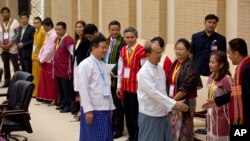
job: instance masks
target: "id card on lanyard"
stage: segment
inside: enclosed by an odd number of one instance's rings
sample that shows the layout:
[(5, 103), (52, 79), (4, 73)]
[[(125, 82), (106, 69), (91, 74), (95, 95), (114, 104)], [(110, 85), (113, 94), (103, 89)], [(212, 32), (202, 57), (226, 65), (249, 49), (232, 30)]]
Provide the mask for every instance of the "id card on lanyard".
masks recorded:
[(3, 40), (4, 38), (4, 40), (8, 40), (9, 38), (9, 33), (8, 32), (4, 32)]
[(104, 97), (109, 96), (111, 95), (111, 89), (110, 91), (111, 87), (110, 89), (111, 86), (107, 84), (105, 84), (103, 85), (103, 89), (102, 93), (103, 91), (103, 96), (106, 96)]
[[(130, 65), (132, 60), (135, 53), (136, 48), (133, 50), (130, 48), (132, 51), (133, 52), (129, 53), (129, 48), (128, 46), (126, 54), (127, 64), (129, 66)], [(125, 67), (124, 72), (124, 78), (129, 78), (130, 74), (130, 68), (128, 67)]]
[(97, 61), (92, 58), (93, 62), (94, 61), (98, 68), (100, 73), (101, 78), (103, 82), (102, 87), (102, 93), (104, 97), (112, 95), (111, 94), (111, 86), (105, 81), (107, 81), (105, 77), (105, 73), (102, 71), (100, 66)]
[(10, 18), (6, 26), (6, 23), (2, 22), (4, 23), (2, 23), (4, 28), (3, 39), (5, 40), (9, 40), (9, 32), (8, 32), (11, 22), (11, 18)]
[(130, 68), (126, 67), (124, 70), (124, 78), (129, 78), (130, 74)]
[(177, 62), (175, 66), (174, 71), (172, 75), (172, 83), (170, 85), (169, 91), (169, 95), (170, 97), (174, 97), (174, 95), (175, 85), (174, 85), (177, 73), (179, 70), (181, 66), (182, 65)]

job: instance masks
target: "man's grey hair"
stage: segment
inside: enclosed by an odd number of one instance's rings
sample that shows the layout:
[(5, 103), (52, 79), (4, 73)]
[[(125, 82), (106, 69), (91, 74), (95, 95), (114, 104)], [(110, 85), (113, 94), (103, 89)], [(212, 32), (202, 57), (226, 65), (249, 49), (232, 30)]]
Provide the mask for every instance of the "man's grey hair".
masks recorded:
[(136, 38), (138, 37), (138, 33), (136, 29), (135, 28), (130, 26), (130, 27), (125, 28), (123, 32), (123, 37), (127, 32), (131, 32), (135, 34)]

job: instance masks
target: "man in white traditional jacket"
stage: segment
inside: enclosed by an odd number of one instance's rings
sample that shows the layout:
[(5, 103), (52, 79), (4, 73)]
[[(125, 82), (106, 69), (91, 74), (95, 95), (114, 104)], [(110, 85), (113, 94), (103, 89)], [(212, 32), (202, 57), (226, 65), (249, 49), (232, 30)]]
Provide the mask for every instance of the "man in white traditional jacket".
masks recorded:
[(147, 56), (147, 60), (140, 70), (137, 75), (138, 85), (137, 93), (139, 105), (139, 114), (138, 118), (139, 132), (138, 140), (141, 141), (168, 141), (172, 140), (171, 136), (171, 132), (169, 126), (169, 122), (166, 116), (173, 108), (178, 109), (182, 111), (188, 111), (189, 107), (181, 101), (176, 101), (168, 97), (166, 91), (166, 79), (165, 74), (163, 68), (158, 65), (159, 61), (160, 62), (163, 51), (163, 47), (161, 47), (157, 41), (146, 44), (145, 49)]
[(105, 55), (107, 51), (106, 46), (106, 39), (97, 38), (92, 41), (91, 46), (91, 55), (80, 63), (78, 69), (78, 80), (81, 105), (80, 130), (80, 141), (85, 141), (100, 140), (111, 141), (113, 140), (112, 117), (112, 112), (115, 108), (112, 97), (111, 90), (111, 84), (110, 71), (106, 66), (102, 59)]

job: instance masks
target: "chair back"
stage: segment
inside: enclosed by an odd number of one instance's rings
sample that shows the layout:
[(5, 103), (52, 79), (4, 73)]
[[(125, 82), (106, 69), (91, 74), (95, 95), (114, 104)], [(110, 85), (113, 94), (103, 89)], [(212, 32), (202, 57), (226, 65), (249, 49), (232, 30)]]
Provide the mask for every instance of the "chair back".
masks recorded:
[(10, 92), (13, 88), (12, 88), (16, 81), (20, 80), (24, 80), (32, 82), (34, 78), (35, 77), (31, 74), (27, 72), (21, 71), (16, 71), (11, 80), (10, 79), (10, 83), (7, 91), (7, 100), (9, 100), (9, 96)]
[[(13, 114), (8, 115), (4, 116), (2, 123), (2, 128), (1, 126), (0, 132), (3, 134), (10, 134), (10, 132), (17, 131), (27, 131), (28, 133), (32, 133), (33, 131), (29, 121), (31, 119), (28, 110), (32, 96), (35, 85), (31, 82), (23, 80), (19, 80), (15, 82), (10, 91), (9, 95), (9, 99), (7, 109), (7, 111), (13, 111)], [(17, 112), (19, 111), (23, 111), (23, 113), (21, 114)], [(15, 115), (14, 113), (15, 109), (17, 111)]]
[(28, 108), (32, 97), (33, 91), (35, 87), (35, 85), (31, 82), (23, 80), (18, 80), (13, 86), (11, 90), (10, 89), (8, 105), (7, 109), (10, 110), (21, 110), (28, 111)]

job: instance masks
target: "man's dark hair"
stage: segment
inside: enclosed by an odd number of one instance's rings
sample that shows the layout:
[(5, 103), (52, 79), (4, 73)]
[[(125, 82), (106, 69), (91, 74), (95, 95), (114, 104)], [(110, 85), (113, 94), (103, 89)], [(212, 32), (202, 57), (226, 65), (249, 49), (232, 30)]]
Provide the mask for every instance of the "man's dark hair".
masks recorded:
[(39, 22), (42, 22), (42, 19), (38, 16), (33, 19), (35, 20), (39, 20)]
[(230, 49), (234, 52), (237, 51), (240, 55), (244, 57), (248, 55), (248, 52), (247, 45), (244, 39), (238, 38), (234, 38), (236, 39), (231, 39), (233, 40), (229, 41), (229, 45)]
[(146, 42), (145, 45), (144, 49), (145, 53), (151, 53), (152, 51), (152, 46), (151, 48), (152, 42)]
[(84, 29), (84, 34), (92, 34), (92, 35), (96, 32), (98, 32), (98, 30), (96, 26), (97, 25), (91, 24), (87, 24)]
[(1, 10), (1, 15), (3, 12), (4, 11), (6, 10), (9, 14), (10, 13), (10, 9), (8, 7), (3, 7)]
[(50, 17), (46, 17), (42, 22), (42, 25), (51, 26), (53, 29), (54, 25), (52, 19)]
[(216, 15), (212, 14), (209, 14), (205, 17), (205, 21), (213, 19), (217, 20), (215, 21), (218, 22), (219, 20), (219, 19)]
[(159, 37), (161, 36), (156, 36), (158, 37), (153, 37), (155, 38), (151, 39), (151, 42), (156, 42), (154, 41), (158, 42), (161, 48), (164, 49), (165, 42), (164, 42), (163, 38)]
[(20, 15), (20, 17), (25, 16), (29, 19), (29, 13), (27, 12), (22, 12)]
[(119, 25), (117, 26), (121, 27), (120, 22), (116, 20), (114, 20), (110, 22), (109, 25), (109, 29), (111, 25)]
[(62, 26), (65, 31), (66, 29), (66, 23), (64, 22), (59, 22), (55, 25), (60, 26)]
[(93, 47), (98, 48), (100, 42), (105, 42), (107, 41), (103, 38), (95, 38), (91, 43), (91, 52)]

